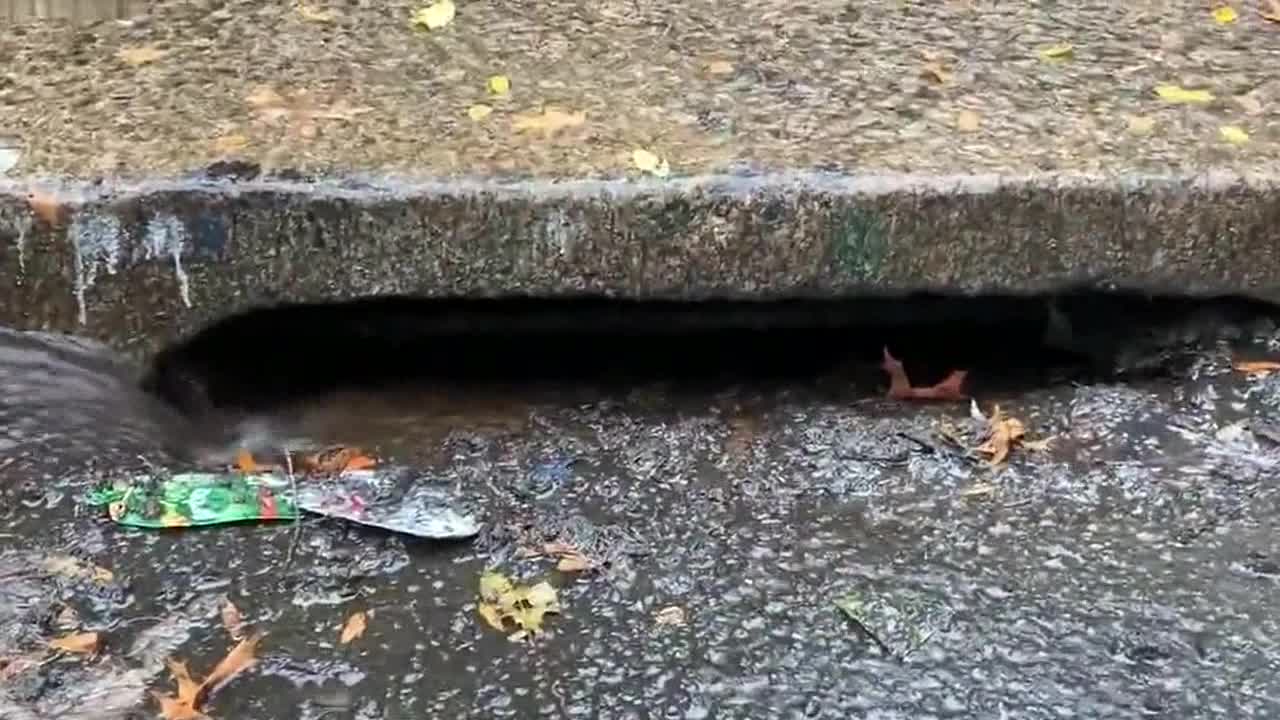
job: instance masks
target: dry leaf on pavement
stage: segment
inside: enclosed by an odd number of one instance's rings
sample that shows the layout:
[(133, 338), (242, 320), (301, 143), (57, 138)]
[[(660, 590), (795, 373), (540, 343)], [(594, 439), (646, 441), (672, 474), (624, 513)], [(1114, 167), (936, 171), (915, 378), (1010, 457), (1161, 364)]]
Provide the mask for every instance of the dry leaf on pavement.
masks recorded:
[(101, 648), (101, 636), (96, 632), (80, 632), (63, 636), (49, 641), (48, 645), (52, 648), (75, 654), (94, 654)]
[(540, 132), (545, 139), (561, 131), (583, 125), (586, 119), (586, 112), (566, 112), (552, 108), (548, 108), (539, 113), (526, 113), (517, 115), (513, 118), (512, 125), (513, 130), (517, 132)]
[(207, 717), (202, 710), (209, 696), (240, 673), (256, 663), (256, 648), (262, 637), (262, 633), (258, 632), (238, 643), (215, 667), (203, 681), (196, 683), (184, 662), (173, 660), (165, 661), (178, 686), (175, 695), (166, 695), (155, 691), (151, 691), (161, 708), (161, 714), (164, 720), (202, 720)]
[(1025, 435), (1025, 427), (1018, 419), (1004, 416), (1001, 410), (997, 404), (988, 420), (989, 438), (976, 450), (990, 456), (989, 463), (994, 466), (1005, 462), (1013, 446), (1019, 443)]

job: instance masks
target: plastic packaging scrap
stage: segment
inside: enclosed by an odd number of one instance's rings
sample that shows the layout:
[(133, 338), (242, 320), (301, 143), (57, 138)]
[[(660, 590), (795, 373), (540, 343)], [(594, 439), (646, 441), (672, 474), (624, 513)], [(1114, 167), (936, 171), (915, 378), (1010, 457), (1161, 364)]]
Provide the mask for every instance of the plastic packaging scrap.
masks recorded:
[(90, 503), (106, 506), (110, 519), (121, 525), (143, 528), (168, 528), (228, 524), (247, 521), (293, 520), (299, 516), (299, 510), (403, 534), (431, 539), (464, 539), (478, 535), (480, 527), (472, 515), (459, 509), (456, 500), (445, 490), (407, 468), (353, 469), (323, 476), (300, 476), (291, 484), (285, 474), (275, 470), (247, 473), (241, 471), (180, 473), (168, 476), (136, 476), (98, 489), (89, 496)]

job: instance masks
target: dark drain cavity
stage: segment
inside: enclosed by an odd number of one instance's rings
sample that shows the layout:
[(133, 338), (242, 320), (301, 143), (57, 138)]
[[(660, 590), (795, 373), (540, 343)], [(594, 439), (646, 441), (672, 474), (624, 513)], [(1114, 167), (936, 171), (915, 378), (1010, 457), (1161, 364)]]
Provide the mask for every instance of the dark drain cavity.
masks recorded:
[(145, 383), (148, 388), (188, 411), (211, 407), (261, 409), (335, 390), (379, 389), (408, 382), (628, 384), (649, 382), (694, 383), (789, 382), (862, 368), (874, 371), (886, 348), (905, 362), (912, 377), (931, 382), (952, 369), (967, 369), (977, 383), (1019, 385), (1090, 373), (1159, 372), (1169, 367), (1172, 349), (1204, 341), (1220, 333), (1271, 320), (1274, 308), (1236, 298), (1197, 300), (1118, 293), (1081, 293), (1045, 297), (912, 295), (908, 297), (770, 301), (631, 301), (596, 298), (407, 299), (387, 298), (254, 309), (221, 320), (156, 355)]

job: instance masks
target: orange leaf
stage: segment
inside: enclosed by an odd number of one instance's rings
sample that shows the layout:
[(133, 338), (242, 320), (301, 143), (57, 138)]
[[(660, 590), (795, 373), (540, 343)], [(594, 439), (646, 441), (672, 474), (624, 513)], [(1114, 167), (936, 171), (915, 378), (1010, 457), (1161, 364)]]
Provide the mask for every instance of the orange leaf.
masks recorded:
[(367, 628), (367, 614), (361, 610), (349, 616), (341, 632), (339, 643), (345, 645), (362, 636)]
[(153, 691), (152, 694), (159, 704), (161, 716), (166, 720), (200, 720), (207, 717), (196, 708), (201, 686), (193, 680), (185, 663), (175, 660), (166, 660), (166, 664), (177, 685), (176, 694), (172, 696)]
[(61, 226), (63, 218), (63, 207), (59, 199), (53, 194), (33, 189), (27, 196), (28, 205), (32, 211), (43, 223), (51, 228), (56, 228)]
[(1025, 428), (1021, 422), (1015, 418), (1005, 418), (997, 405), (989, 420), (991, 436), (977, 449), (981, 452), (991, 455), (989, 463), (994, 466), (1006, 461), (1012, 447), (1020, 442), (1025, 434)]
[(377, 462), (374, 458), (367, 455), (355, 448), (335, 448), (305, 457), (303, 463), (304, 468), (310, 472), (336, 474), (349, 471), (368, 469), (376, 466)]
[(257, 660), (255, 654), (256, 648), (262, 637), (262, 632), (257, 632), (238, 643), (226, 657), (216, 665), (207, 678), (202, 682), (196, 695), (197, 702), (192, 705), (197, 708), (204, 704), (205, 699), (220, 686), (231, 680), (234, 676), (255, 664)]
[(1252, 374), (1269, 374), (1280, 370), (1280, 361), (1260, 360), (1262, 361), (1238, 361), (1233, 362), (1234, 369), (1241, 373)]
[(49, 647), (67, 652), (79, 654), (92, 654), (97, 652), (100, 647), (101, 639), (97, 632), (74, 633), (49, 641)]
[(967, 371), (953, 371), (937, 384), (926, 387), (913, 387), (902, 363), (892, 356), (886, 347), (883, 351), (884, 358), (881, 367), (890, 377), (890, 388), (887, 396), (892, 399), (928, 401), (932, 400), (949, 401), (962, 400), (967, 397), (963, 391), (963, 384), (967, 376)]
[(251, 453), (246, 449), (240, 449), (237, 453), (235, 466), (238, 470), (243, 473), (249, 474), (262, 472), (265, 468), (256, 462)]

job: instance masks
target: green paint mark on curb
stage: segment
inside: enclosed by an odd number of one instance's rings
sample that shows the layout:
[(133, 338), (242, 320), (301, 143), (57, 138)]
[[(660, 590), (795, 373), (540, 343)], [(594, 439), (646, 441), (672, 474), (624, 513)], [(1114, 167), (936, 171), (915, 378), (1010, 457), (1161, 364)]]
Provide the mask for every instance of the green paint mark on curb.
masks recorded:
[(836, 268), (846, 279), (858, 281), (871, 281), (879, 279), (887, 251), (886, 230), (884, 224), (874, 214), (858, 209), (850, 209), (836, 223), (832, 230), (831, 240)]

